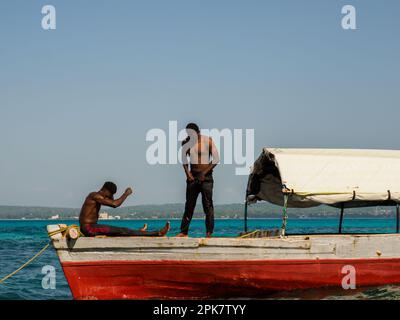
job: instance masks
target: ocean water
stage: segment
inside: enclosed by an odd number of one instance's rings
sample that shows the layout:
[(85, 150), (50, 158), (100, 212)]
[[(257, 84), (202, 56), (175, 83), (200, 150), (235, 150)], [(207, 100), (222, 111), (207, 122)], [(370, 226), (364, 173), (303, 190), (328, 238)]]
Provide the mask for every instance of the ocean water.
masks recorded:
[[(50, 247), (36, 260), (0, 286), (0, 300), (6, 300), (10, 299), (17, 300), (44, 300), (48, 299), (63, 300), (73, 299), (70, 290), (63, 273), (54, 249)], [(37, 220), (31, 221), (21, 220), (17, 221), (11, 220), (2, 220), (0, 224), (0, 279), (16, 269), (29, 259), (48, 243), (46, 225), (56, 223), (76, 224), (76, 221), (49, 221)], [(265, 297), (269, 299), (400, 299), (400, 286), (391, 285), (382, 287), (364, 288), (349, 291), (325, 289), (296, 291)], [(343, 226), (343, 232), (365, 233), (395, 233), (395, 219), (357, 219), (345, 218)], [(336, 233), (338, 228), (338, 219), (289, 219), (287, 231), (291, 233)], [(234, 237), (243, 231), (243, 220), (216, 220), (215, 236)], [(150, 229), (158, 229), (164, 225), (166, 221), (158, 220), (125, 220), (121, 221), (110, 221), (114, 225), (135, 228), (141, 227), (144, 223), (148, 223)], [(249, 219), (249, 230), (279, 228), (281, 224), (281, 219)], [(56, 289), (43, 289), (42, 284), (42, 268), (49, 265), (56, 269)], [(204, 236), (205, 229), (203, 220), (192, 220), (190, 235), (194, 237)], [(170, 236), (179, 233), (180, 221), (172, 220)]]

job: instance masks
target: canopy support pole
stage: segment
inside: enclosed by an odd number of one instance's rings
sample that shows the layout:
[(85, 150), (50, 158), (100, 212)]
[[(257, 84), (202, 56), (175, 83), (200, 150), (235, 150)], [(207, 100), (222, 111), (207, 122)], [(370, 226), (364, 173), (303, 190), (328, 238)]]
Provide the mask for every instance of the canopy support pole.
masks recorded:
[(248, 202), (246, 198), (245, 202), (244, 215), (244, 232), (246, 232), (247, 234), (248, 228)]
[(400, 208), (398, 203), (396, 206), (396, 233), (399, 233), (400, 231)]
[(284, 237), (286, 234), (287, 218), (287, 211), (288, 199), (289, 195), (285, 193), (284, 196), (283, 216), (282, 221), (281, 233), (281, 237)]
[(343, 233), (342, 232), (343, 217), (344, 213), (344, 203), (342, 203), (341, 206), (340, 220), (339, 225), (339, 234)]

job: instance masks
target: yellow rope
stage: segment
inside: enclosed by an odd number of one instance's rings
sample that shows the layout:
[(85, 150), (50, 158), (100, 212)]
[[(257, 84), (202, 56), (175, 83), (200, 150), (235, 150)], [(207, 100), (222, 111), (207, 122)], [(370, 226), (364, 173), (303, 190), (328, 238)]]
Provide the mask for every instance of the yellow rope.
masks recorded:
[[(19, 268), (2, 279), (0, 280), (0, 284), (4, 284), (5, 281), (16, 274), (36, 259), (50, 246), (50, 242), (44, 246), (41, 250)], [(57, 234), (66, 232), (67, 234), (71, 228), (76, 228), (80, 236), (84, 236), (83, 235), (80, 231), (80, 230), (79, 226), (75, 225), (70, 225), (72, 226), (67, 226), (55, 231), (51, 232), (48, 233), (49, 237), (51, 237)]]
[(20, 271), (32, 262), (42, 254), (50, 245), (50, 243), (49, 243), (44, 247), (35, 255), (25, 263), (19, 268), (2, 279), (0, 280), (0, 284), (3, 284), (4, 282), (5, 281)]
[(68, 226), (61, 228), (58, 230), (51, 232), (48, 233), (49, 237), (51, 237), (57, 234), (66, 232), (67, 233), (68, 233), (70, 229), (77, 229), (79, 236), (83, 236), (83, 235), (80, 231), (80, 227), (77, 225), (72, 225)]
[(239, 237), (241, 238), (245, 238), (249, 237), (254, 234), (255, 234), (261, 230), (255, 230), (255, 231), (245, 234)]

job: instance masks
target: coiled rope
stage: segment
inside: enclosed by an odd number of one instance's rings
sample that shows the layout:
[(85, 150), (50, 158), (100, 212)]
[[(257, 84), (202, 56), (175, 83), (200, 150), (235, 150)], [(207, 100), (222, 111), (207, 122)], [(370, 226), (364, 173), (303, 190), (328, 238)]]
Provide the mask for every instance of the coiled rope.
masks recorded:
[(68, 234), (71, 229), (76, 229), (80, 237), (83, 236), (84, 236), (80, 231), (80, 227), (77, 225), (69, 225), (71, 226), (62, 227), (58, 230), (51, 232), (48, 233), (49, 237), (51, 237), (55, 235), (60, 233), (64, 233)]

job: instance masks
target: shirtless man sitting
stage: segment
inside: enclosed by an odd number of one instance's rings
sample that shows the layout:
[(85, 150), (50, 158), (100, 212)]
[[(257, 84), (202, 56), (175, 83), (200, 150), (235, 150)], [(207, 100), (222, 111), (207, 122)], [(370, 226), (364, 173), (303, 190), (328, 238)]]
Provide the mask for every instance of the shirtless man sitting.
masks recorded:
[(158, 237), (165, 236), (170, 229), (170, 224), (168, 221), (165, 227), (158, 231), (149, 232), (146, 225), (141, 229), (137, 230), (100, 224), (97, 224), (99, 216), (99, 212), (102, 205), (114, 208), (120, 207), (124, 202), (133, 192), (131, 188), (127, 188), (121, 197), (115, 200), (114, 197), (117, 191), (117, 186), (111, 182), (106, 182), (103, 186), (100, 191), (90, 193), (87, 197), (82, 207), (79, 220), (81, 232), (86, 236), (90, 237), (103, 235), (106, 236), (115, 236), (119, 237), (124, 236), (149, 236)]

